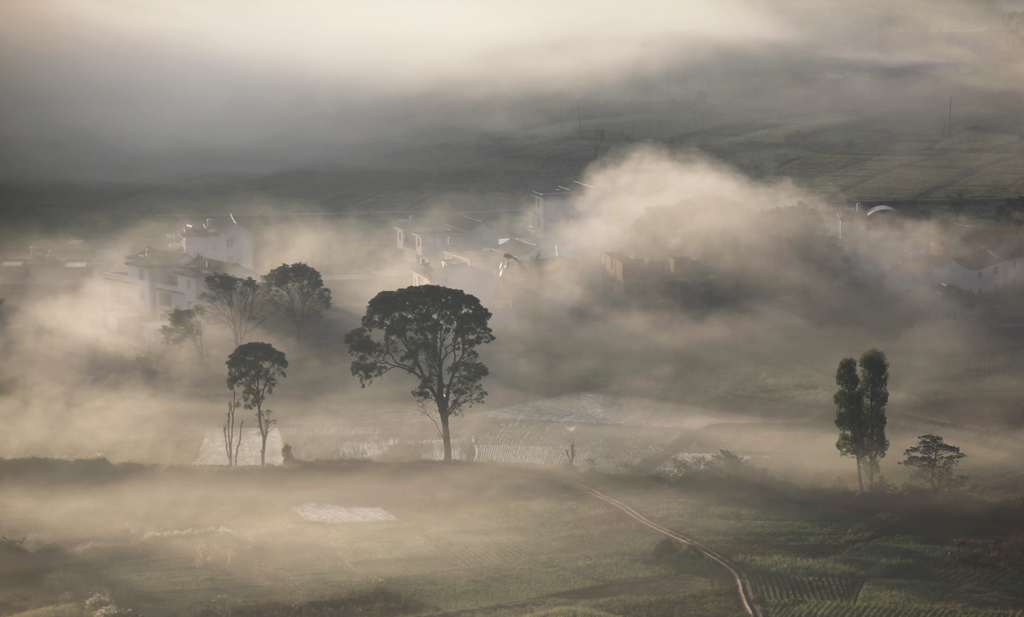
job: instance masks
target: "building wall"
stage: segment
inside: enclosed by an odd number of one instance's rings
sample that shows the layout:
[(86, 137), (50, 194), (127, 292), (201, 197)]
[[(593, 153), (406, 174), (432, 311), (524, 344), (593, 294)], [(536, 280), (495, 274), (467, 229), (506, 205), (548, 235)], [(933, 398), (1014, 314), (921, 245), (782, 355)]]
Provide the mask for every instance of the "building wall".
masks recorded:
[(253, 242), (252, 233), (239, 226), (235, 225), (221, 234), (208, 236), (202, 235), (186, 235), (182, 240), (182, 246), (185, 253), (192, 257), (199, 255), (215, 260), (238, 263), (248, 269), (254, 269)]
[(933, 270), (933, 279), (936, 284), (943, 284), (952, 286), (975, 293), (983, 293), (992, 291), (1011, 285), (1017, 285), (1024, 281), (1024, 259), (1003, 262), (977, 270), (973, 270), (966, 268), (955, 261), (950, 262)]

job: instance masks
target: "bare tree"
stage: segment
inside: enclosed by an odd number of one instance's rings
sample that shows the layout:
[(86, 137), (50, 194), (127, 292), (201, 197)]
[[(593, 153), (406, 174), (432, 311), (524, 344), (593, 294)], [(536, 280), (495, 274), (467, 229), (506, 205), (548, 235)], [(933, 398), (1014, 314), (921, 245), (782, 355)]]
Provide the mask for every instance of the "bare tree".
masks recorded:
[(231, 387), (232, 397), (228, 404), (228, 410), (225, 415), (226, 416), (225, 423), (223, 427), (223, 438), (229, 466), (237, 466), (238, 451), (242, 440), (242, 431), (244, 424), (244, 420), (239, 424), (237, 434), (237, 443), (235, 439), (235, 412), (239, 404), (237, 398), (235, 389)]

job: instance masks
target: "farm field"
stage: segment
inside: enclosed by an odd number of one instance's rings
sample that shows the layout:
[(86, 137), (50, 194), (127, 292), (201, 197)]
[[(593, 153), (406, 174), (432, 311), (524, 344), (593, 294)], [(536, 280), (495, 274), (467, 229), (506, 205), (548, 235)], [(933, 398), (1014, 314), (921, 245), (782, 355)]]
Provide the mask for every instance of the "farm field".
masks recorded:
[[(580, 609), (618, 616), (696, 614), (730, 617), (744, 614), (730, 579), (718, 566), (691, 550), (654, 550), (662, 538), (619, 511), (571, 486), (576, 481), (616, 496), (661, 524), (728, 556), (749, 574), (756, 598), (770, 615), (904, 615), (914, 617), (1010, 617), (1024, 603), (1024, 577), (1007, 567), (967, 560), (951, 540), (979, 532), (971, 524), (937, 533), (907, 501), (859, 502), (845, 492), (811, 491), (775, 481), (722, 480), (671, 484), (637, 476), (542, 471), (487, 464), (468, 465), (339, 463), (281, 469), (94, 468), (92, 480), (69, 483), (58, 474), (6, 475), (0, 486), (0, 534), (5, 537), (3, 566), (10, 572), (17, 563), (11, 537), (32, 555), (51, 555), (50, 566), (0, 583), (3, 614), (33, 617), (68, 615), (102, 589), (118, 605), (145, 615), (240, 615), (256, 606), (381, 595), (402, 600), (383, 613), (516, 616)], [(1020, 522), (1005, 522), (991, 533), (1007, 533)], [(934, 506), (971, 517), (948, 502)]]

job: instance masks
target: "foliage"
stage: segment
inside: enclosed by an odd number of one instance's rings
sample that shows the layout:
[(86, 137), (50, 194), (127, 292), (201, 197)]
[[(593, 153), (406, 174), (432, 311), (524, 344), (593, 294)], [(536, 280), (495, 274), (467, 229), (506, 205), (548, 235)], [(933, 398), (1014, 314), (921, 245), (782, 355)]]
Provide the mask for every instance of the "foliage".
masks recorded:
[(227, 387), (234, 392), (236, 387), (241, 387), (241, 402), (246, 410), (255, 410), (257, 423), (262, 438), (261, 464), (265, 464), (265, 454), (267, 437), (270, 427), (274, 421), (271, 417), (272, 410), (263, 408), (266, 397), (274, 391), (279, 379), (286, 377), (285, 370), (288, 364), (285, 354), (268, 343), (252, 342), (238, 346), (226, 362), (228, 368)]
[(839, 387), (833, 398), (836, 411), (835, 424), (839, 430), (839, 438), (835, 446), (843, 456), (851, 456), (856, 458), (859, 488), (863, 492), (862, 466), (863, 460), (866, 455), (866, 440), (867, 426), (863, 402), (863, 393), (860, 388), (860, 380), (857, 374), (856, 361), (852, 358), (844, 358), (838, 365), (836, 376), (836, 383)]
[(679, 478), (685, 477), (694, 478), (702, 477), (724, 479), (750, 478), (756, 476), (764, 476), (767, 472), (762, 469), (757, 469), (747, 463), (744, 458), (728, 450), (720, 449), (718, 453), (706, 456), (675, 457), (672, 461), (672, 476)]
[(197, 354), (201, 358), (206, 357), (203, 345), (203, 336), (201, 318), (202, 308), (190, 309), (181, 309), (175, 308), (168, 316), (169, 320), (168, 324), (161, 327), (160, 331), (165, 345), (181, 345), (187, 341), (192, 344)]
[(230, 616), (261, 617), (351, 617), (360, 616), (385, 617), (425, 613), (438, 610), (437, 608), (421, 602), (404, 598), (401, 594), (378, 586), (368, 590), (355, 592), (339, 597), (301, 602), (267, 602), (239, 607), (223, 607), (216, 604), (210, 604), (197, 612), (195, 617), (226, 617)]
[[(885, 435), (887, 422), (885, 410), (888, 400), (888, 363), (883, 352), (874, 348), (864, 353), (857, 363), (852, 357), (841, 360), (837, 368), (836, 383), (839, 387), (833, 397), (836, 412), (835, 423), (840, 432), (836, 446), (842, 455), (855, 457), (857, 462), (858, 484), (862, 492), (864, 487), (862, 472), (866, 467), (869, 484), (874, 485), (879, 468), (879, 460), (884, 457), (888, 449), (889, 442)], [(855, 371), (859, 363), (860, 372)]]
[[(360, 326), (346, 335), (345, 342), (355, 359), (351, 365), (351, 371), (364, 387), (377, 378), (394, 369), (409, 373), (419, 380), (411, 395), (420, 403), (434, 402), (440, 419), (445, 461), (451, 461), (451, 440), (448, 422), (451, 415), (457, 415), (466, 408), (483, 401), (487, 393), (479, 383), (489, 370), (479, 359), (478, 346), (494, 341), (494, 337), (488, 324), (491, 314), (475, 297), (460, 290), (431, 285), (423, 285), (381, 292), (370, 301)], [(379, 340), (372, 336), (379, 332)]]
[(859, 360), (861, 388), (863, 392), (867, 427), (866, 435), (866, 455), (869, 463), (868, 472), (869, 483), (873, 483), (875, 475), (879, 468), (879, 460), (885, 456), (889, 446), (885, 433), (887, 422), (885, 411), (889, 396), (887, 387), (889, 374), (889, 366), (884, 353), (877, 349), (871, 349), (863, 354)]
[(199, 297), (204, 317), (211, 322), (227, 326), (231, 330), (235, 346), (241, 345), (247, 335), (264, 321), (266, 314), (263, 295), (259, 284), (252, 277), (244, 279), (224, 273), (215, 273), (205, 278), (206, 289)]
[(284, 264), (272, 270), (262, 278), (264, 289), (272, 304), (294, 324), (296, 340), (301, 339), (303, 327), (310, 318), (319, 316), (331, 306), (331, 290), (325, 287), (320, 272), (304, 263), (299, 262), (290, 265)]
[(934, 434), (929, 434), (918, 437), (918, 444), (904, 451), (905, 459), (899, 463), (911, 469), (911, 479), (927, 482), (933, 491), (941, 490), (949, 487), (955, 482), (963, 480), (966, 476), (954, 476), (954, 468), (966, 455), (960, 452), (960, 448), (946, 443), (942, 437)]

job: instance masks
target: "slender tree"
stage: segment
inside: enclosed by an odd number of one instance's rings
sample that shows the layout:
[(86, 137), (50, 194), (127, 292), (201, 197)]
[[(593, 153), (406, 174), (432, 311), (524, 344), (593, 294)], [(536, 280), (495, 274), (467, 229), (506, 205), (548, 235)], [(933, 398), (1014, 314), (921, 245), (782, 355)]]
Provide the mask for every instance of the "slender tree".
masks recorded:
[(225, 414), (225, 423), (223, 427), (223, 439), (229, 467), (237, 465), (237, 457), (242, 439), (242, 430), (244, 426), (244, 420), (239, 424), (237, 432), (237, 441), (235, 438), (236, 434), (235, 427), (235, 413), (239, 404), (236, 391), (233, 387), (231, 390), (232, 396), (228, 403), (228, 410)]
[(364, 387), (377, 378), (394, 369), (406, 372), (419, 380), (412, 394), (421, 405), (429, 401), (434, 403), (439, 418), (445, 461), (452, 460), (449, 418), (474, 404), (482, 402), (487, 394), (479, 383), (489, 372), (480, 359), (476, 348), (495, 339), (488, 324), (491, 314), (477, 298), (460, 290), (430, 285), (424, 285), (380, 293), (370, 301), (360, 326), (346, 335), (345, 342), (355, 359), (351, 365), (351, 371)]
[(296, 340), (300, 340), (304, 326), (310, 318), (321, 316), (331, 305), (331, 290), (325, 287), (320, 272), (304, 263), (284, 264), (272, 270), (261, 279), (272, 304), (291, 321), (295, 329)]
[(258, 428), (261, 436), (261, 465), (265, 464), (266, 443), (270, 428), (275, 421), (272, 417), (272, 411), (263, 407), (266, 397), (273, 392), (280, 378), (286, 377), (285, 370), (288, 364), (285, 354), (268, 343), (252, 342), (238, 346), (229, 357), (226, 363), (228, 367), (227, 387), (233, 390), (237, 387), (241, 386), (241, 401), (245, 409), (254, 410)]
[(247, 335), (262, 323), (266, 316), (265, 300), (258, 282), (251, 278), (242, 279), (225, 273), (215, 273), (205, 278), (206, 289), (199, 297), (205, 318), (210, 322), (223, 324), (231, 330), (235, 346), (241, 345)]
[(859, 491), (863, 491), (863, 481), (862, 468), (866, 454), (867, 428), (863, 396), (857, 371), (857, 361), (852, 358), (846, 358), (840, 361), (836, 375), (836, 383), (839, 387), (833, 398), (836, 412), (835, 423), (840, 432), (836, 446), (842, 455), (854, 457), (856, 461)]
[(866, 425), (865, 440), (865, 454), (868, 465), (867, 469), (869, 485), (875, 483), (875, 475), (880, 469), (880, 460), (885, 457), (890, 444), (885, 432), (887, 426), (886, 407), (889, 398), (888, 389), (889, 366), (885, 354), (876, 348), (863, 353), (859, 361), (860, 373), (860, 388), (863, 396)]
[(918, 444), (905, 450), (905, 460), (899, 463), (911, 469), (911, 480), (922, 480), (928, 483), (933, 491), (938, 491), (948, 487), (958, 480), (963, 480), (965, 476), (954, 476), (954, 468), (966, 455), (960, 452), (960, 448), (946, 443), (942, 437), (934, 434), (929, 434), (918, 437)]
[(164, 344), (177, 346), (187, 342), (191, 343), (200, 360), (206, 356), (203, 345), (203, 336), (201, 319), (202, 309), (198, 307), (194, 309), (181, 309), (175, 308), (168, 316), (168, 324), (161, 327), (160, 331)]

